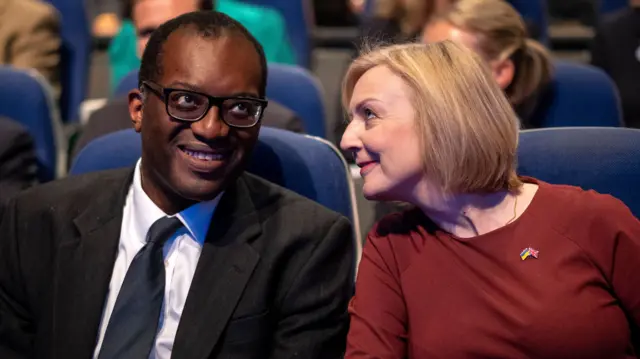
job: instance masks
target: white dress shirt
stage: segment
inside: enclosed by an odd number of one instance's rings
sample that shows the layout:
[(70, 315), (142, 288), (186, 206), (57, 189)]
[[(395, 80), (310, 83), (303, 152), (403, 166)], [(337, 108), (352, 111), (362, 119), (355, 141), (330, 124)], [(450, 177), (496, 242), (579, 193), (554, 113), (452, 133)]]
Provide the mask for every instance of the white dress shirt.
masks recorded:
[[(170, 359), (176, 333), (187, 296), (213, 214), (221, 195), (212, 201), (198, 203), (184, 210), (176, 215), (184, 226), (171, 237), (164, 246), (165, 270), (165, 292), (158, 333), (155, 340), (155, 344), (150, 354), (151, 359)], [(94, 351), (94, 359), (99, 354), (110, 317), (128, 268), (135, 256), (145, 245), (147, 232), (155, 221), (167, 215), (153, 203), (142, 188), (140, 170), (141, 161), (139, 160), (135, 168), (133, 181), (125, 201), (119, 245), (100, 326), (98, 341)]]

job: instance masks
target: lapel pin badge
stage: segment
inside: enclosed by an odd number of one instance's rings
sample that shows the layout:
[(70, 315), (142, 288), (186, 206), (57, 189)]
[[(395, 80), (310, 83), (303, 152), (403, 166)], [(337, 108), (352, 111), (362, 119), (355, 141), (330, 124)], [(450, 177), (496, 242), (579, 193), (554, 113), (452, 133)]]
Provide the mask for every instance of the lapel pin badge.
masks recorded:
[(520, 254), (521, 260), (523, 260), (523, 261), (529, 258), (533, 258), (537, 259), (539, 255), (539, 251), (531, 247), (526, 247)]

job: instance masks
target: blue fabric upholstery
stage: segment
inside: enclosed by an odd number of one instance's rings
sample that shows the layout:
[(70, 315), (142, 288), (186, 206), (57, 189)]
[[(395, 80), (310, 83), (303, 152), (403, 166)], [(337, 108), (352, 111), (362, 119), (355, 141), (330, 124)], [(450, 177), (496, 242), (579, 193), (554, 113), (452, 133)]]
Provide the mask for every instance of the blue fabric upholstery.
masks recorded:
[[(254, 150), (248, 171), (309, 198), (335, 211), (343, 214), (354, 222), (355, 200), (348, 167), (338, 150), (326, 141), (312, 137), (274, 128), (264, 127), (260, 130), (259, 141)], [(140, 136), (131, 128), (100, 137), (90, 143), (76, 156), (70, 171), (71, 175), (123, 167), (133, 166), (141, 155), (141, 145)]]
[(38, 162), (38, 178), (43, 182), (53, 180), (56, 176), (58, 156), (56, 124), (53, 99), (49, 89), (46, 85), (46, 80), (34, 72), (20, 70), (5, 66), (0, 66), (0, 116), (4, 116), (14, 120), (25, 126), (34, 140)]
[(580, 127), (527, 130), (521, 132), (518, 154), (518, 172), (522, 175), (531, 176), (550, 183), (573, 185), (611, 195), (621, 200), (629, 207), (636, 217), (640, 217), (640, 130), (624, 128)]
[(603, 126), (614, 127), (622, 126), (623, 120), (619, 95), (614, 83), (603, 71), (592, 66), (561, 61), (556, 61), (555, 66), (555, 72), (551, 87), (540, 106), (541, 110), (535, 114), (541, 117), (541, 127)]
[(62, 91), (60, 101), (60, 111), (63, 121), (74, 122), (79, 121), (79, 111), (80, 105), (85, 98), (87, 91), (91, 51), (93, 43), (90, 33), (85, 4), (85, 0), (47, 0), (57, 9), (61, 17), (61, 79)]
[(245, 0), (246, 2), (254, 4), (267, 6), (277, 10), (281, 13), (284, 18), (287, 28), (289, 39), (296, 54), (297, 64), (308, 69), (310, 65), (311, 49), (311, 17), (312, 5), (310, 0)]
[[(307, 70), (297, 66), (278, 64), (268, 64), (267, 99), (275, 101), (294, 111), (300, 118), (303, 122), (306, 133), (316, 136), (324, 138), (326, 133), (325, 126), (325, 112), (322, 89), (318, 80)], [(117, 85), (114, 95), (119, 97), (125, 95), (131, 90), (138, 86), (138, 71), (134, 71), (123, 78), (120, 84)]]
[(322, 89), (320, 83), (315, 76), (306, 69), (296, 66), (277, 64), (270, 64), (268, 70), (267, 93), (267, 98), (278, 102), (295, 112), (302, 119), (306, 133), (323, 138), (325, 138), (325, 112)]
[(509, 3), (518, 11), (525, 21), (534, 25), (538, 33), (536, 39), (547, 46), (549, 39), (548, 29), (549, 23), (549, 18), (547, 6), (547, 0), (508, 0)]
[(138, 87), (139, 75), (139, 70), (134, 70), (129, 73), (117, 84), (112, 97), (122, 97), (126, 95), (130, 91)]

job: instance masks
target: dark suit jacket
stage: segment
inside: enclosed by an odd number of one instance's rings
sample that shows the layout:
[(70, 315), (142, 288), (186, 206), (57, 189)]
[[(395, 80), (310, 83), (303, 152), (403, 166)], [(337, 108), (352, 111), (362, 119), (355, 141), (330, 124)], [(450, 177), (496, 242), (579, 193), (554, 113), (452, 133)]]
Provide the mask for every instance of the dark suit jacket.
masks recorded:
[(6, 118), (0, 118), (0, 203), (4, 202), (10, 197), (36, 183), (37, 179), (37, 161), (33, 141), (26, 128), (14, 121)]
[[(131, 120), (128, 108), (128, 100), (125, 98), (112, 99), (103, 107), (95, 111), (90, 117), (88, 123), (84, 127), (74, 147), (72, 158), (87, 144), (92, 140), (103, 135), (120, 130), (125, 129), (132, 128)], [(279, 128), (299, 133), (304, 133), (304, 129), (301, 121), (294, 112), (274, 101), (270, 101), (265, 111), (262, 121), (262, 125), (266, 126)]]
[(592, 64), (601, 68), (611, 77), (616, 84), (620, 93), (625, 125), (640, 128), (640, 8), (629, 8), (605, 16), (598, 25), (591, 49), (591, 60)]
[[(348, 327), (347, 305), (353, 290), (354, 256), (351, 228), (347, 219), (305, 198), (249, 174), (244, 174), (226, 191), (214, 215), (190, 289), (175, 340), (172, 357), (192, 359), (216, 358), (243, 359), (287, 358), (324, 359), (342, 358)], [(132, 170), (121, 169), (73, 177), (36, 187), (14, 198), (0, 212), (0, 359), (39, 358), (86, 359), (92, 356), (119, 242), (124, 203), (132, 178)]]

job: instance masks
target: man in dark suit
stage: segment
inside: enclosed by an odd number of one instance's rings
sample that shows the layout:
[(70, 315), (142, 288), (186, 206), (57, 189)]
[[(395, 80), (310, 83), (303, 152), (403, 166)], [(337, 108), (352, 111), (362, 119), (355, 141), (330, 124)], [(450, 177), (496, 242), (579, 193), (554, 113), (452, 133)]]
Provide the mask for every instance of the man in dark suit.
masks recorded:
[(615, 83), (619, 91), (624, 118), (624, 122), (627, 127), (640, 128), (640, 0), (631, 0), (629, 7), (604, 16), (600, 20), (596, 30), (591, 49), (591, 63), (605, 71)]
[[(112, 132), (133, 127), (129, 113), (127, 97), (110, 99), (105, 106), (92, 113), (87, 124), (83, 127), (80, 135), (73, 148), (72, 159), (90, 142), (94, 139)], [(304, 133), (302, 122), (293, 111), (271, 100), (268, 106), (261, 121), (266, 126), (279, 128), (299, 133)]]
[(0, 117), (0, 203), (4, 202), (14, 195), (36, 183), (37, 167), (37, 163), (33, 141), (26, 129), (18, 123), (12, 120)]
[(180, 358), (270, 358), (341, 359), (348, 325), (347, 304), (353, 291), (354, 257), (351, 228), (347, 219), (307, 199), (243, 171), (258, 136), (261, 114), (265, 107), (266, 61), (261, 46), (238, 22), (219, 12), (188, 13), (166, 23), (153, 33), (143, 56), (141, 68), (142, 90), (129, 94), (129, 108), (135, 129), (141, 133), (142, 157), (135, 168), (94, 173), (47, 184), (14, 197), (0, 213), (0, 358), (96, 358), (101, 359)]

